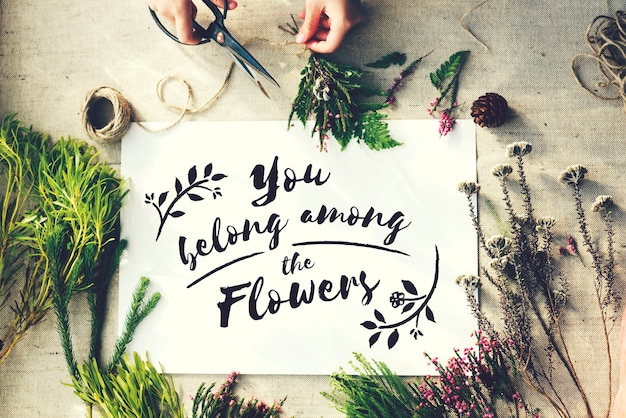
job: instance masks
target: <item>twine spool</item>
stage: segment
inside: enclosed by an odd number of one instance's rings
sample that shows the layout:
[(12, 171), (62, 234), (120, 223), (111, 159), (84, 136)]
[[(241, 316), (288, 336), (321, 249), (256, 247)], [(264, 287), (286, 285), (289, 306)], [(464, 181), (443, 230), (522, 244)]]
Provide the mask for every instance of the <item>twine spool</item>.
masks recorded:
[[(585, 33), (588, 45), (592, 51), (591, 53), (579, 53), (572, 58), (571, 69), (578, 84), (594, 96), (604, 100), (622, 100), (624, 112), (626, 112), (626, 12), (618, 11), (612, 16), (601, 15), (592, 20)], [(587, 86), (582, 80), (576, 69), (580, 58), (586, 58), (595, 62), (603, 81), (597, 83), (596, 88)], [(606, 90), (612, 88), (617, 91), (612, 95), (607, 95), (611, 92), (601, 93), (598, 89)]]
[(115, 142), (121, 139), (130, 126), (132, 110), (130, 104), (122, 95), (119, 91), (110, 87), (103, 86), (92, 89), (88, 92), (82, 107), (82, 120), (85, 129), (90, 138), (100, 142), (109, 143)]

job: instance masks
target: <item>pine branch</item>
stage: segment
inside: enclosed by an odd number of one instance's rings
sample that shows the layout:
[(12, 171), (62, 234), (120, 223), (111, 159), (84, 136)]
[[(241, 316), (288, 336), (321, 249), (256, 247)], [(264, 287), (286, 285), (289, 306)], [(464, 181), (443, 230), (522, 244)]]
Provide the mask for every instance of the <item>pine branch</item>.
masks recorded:
[(143, 276), (133, 292), (132, 296), (131, 305), (126, 317), (122, 332), (116, 343), (114, 353), (106, 368), (110, 372), (112, 372), (122, 357), (138, 326), (156, 306), (160, 298), (159, 292), (154, 294), (146, 301), (146, 296), (149, 283), (149, 279)]

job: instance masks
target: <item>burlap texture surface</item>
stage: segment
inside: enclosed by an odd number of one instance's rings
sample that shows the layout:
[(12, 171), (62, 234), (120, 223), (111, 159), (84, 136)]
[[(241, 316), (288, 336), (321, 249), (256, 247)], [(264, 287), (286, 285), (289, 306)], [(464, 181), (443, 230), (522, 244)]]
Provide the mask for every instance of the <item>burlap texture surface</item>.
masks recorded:
[[(534, 145), (527, 165), (537, 216), (550, 215), (556, 217), (561, 238), (578, 233), (570, 191), (557, 181), (560, 172), (571, 164), (583, 164), (590, 170), (583, 191), (587, 208), (598, 194), (611, 194), (616, 202), (616, 239), (619, 287), (624, 284), (625, 204), (624, 169), (626, 165), (624, 130), (626, 120), (621, 103), (597, 100), (578, 86), (569, 68), (572, 55), (586, 50), (584, 31), (596, 15), (611, 13), (625, 4), (588, 1), (490, 0), (464, 19), (465, 26), (487, 45), (488, 51), (464, 30), (458, 20), (479, 1), (418, 1), (364, 0), (365, 21), (351, 33), (335, 56), (338, 61), (361, 65), (393, 51), (406, 52), (411, 60), (432, 51), (398, 96), (398, 106), (389, 112), (391, 118), (406, 119), (429, 118), (426, 109), (436, 95), (427, 75), (452, 53), (466, 48), (472, 52), (461, 80), (459, 100), (465, 103), (462, 115), (467, 118), (472, 100), (491, 90), (506, 97), (513, 112), (507, 124), (497, 129), (477, 129), (478, 179), (483, 186), (481, 199), (499, 203), (498, 187), (490, 172), (495, 164), (506, 161), (505, 145), (522, 139)], [(180, 76), (192, 85), (195, 105), (200, 105), (220, 89), (230, 58), (213, 44), (189, 48), (175, 44), (158, 30), (141, 0), (77, 1), (0, 0), (0, 114), (16, 113), (21, 121), (56, 138), (66, 136), (87, 139), (79, 111), (87, 91), (102, 84), (116, 88), (132, 103), (136, 119), (143, 121), (169, 121), (177, 117), (159, 102), (154, 91), (159, 80), (168, 75)], [(285, 43), (294, 40), (277, 27), (302, 9), (304, 0), (241, 0), (239, 8), (228, 15), (228, 28), (240, 38), (280, 83), (281, 89), (269, 87), (270, 100), (256, 92), (240, 70), (235, 73), (225, 93), (212, 108), (186, 120), (286, 120), (305, 60), (301, 47)], [(0, 417), (85, 417), (85, 407), (64, 383), (69, 381), (52, 315), (30, 332), (0, 368)], [(570, 262), (565, 268), (571, 277), (573, 301), (566, 323), (572, 353), (599, 416), (605, 416), (606, 353), (602, 351), (596, 311), (588, 302), (592, 285), (589, 272)], [(287, 396), (286, 415), (299, 417), (340, 416), (319, 393), (328, 389), (328, 376), (244, 376), (239, 387), (244, 395), (252, 394), (269, 401)], [(225, 376), (173, 376), (186, 402), (201, 381), (221, 382)], [(116, 336), (117, 288), (113, 286), (106, 334), (110, 349)], [(120, 164), (120, 144), (96, 144), (108, 162)], [(374, 80), (382, 87), (389, 85), (398, 72), (396, 68), (377, 72)], [(165, 91), (168, 101), (183, 104), (183, 92), (172, 82)], [(87, 342), (87, 326), (76, 329), (75, 341), (79, 345)], [(495, 308), (495, 300), (486, 292), (482, 300), (486, 310)], [(601, 224), (591, 215), (592, 232), (601, 233)], [(73, 306), (78, 322), (86, 306)], [(481, 205), (481, 215), (488, 224), (491, 214)], [(249, 343), (243, 334), (238, 343)], [(563, 396), (576, 396), (570, 389)]]

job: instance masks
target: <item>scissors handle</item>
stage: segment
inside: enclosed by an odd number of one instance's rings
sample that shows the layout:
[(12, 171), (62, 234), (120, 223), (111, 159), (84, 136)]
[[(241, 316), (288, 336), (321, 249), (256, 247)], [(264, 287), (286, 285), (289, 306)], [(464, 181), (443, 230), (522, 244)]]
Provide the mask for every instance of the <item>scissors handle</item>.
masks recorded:
[[(226, 17), (228, 9), (228, 0), (224, 0), (224, 11), (222, 12), (219, 7), (209, 0), (202, 0), (212, 12), (215, 18), (214, 22), (216, 22), (220, 27), (224, 27), (224, 21)], [(162, 31), (171, 39), (178, 43), (185, 44), (179, 40), (178, 37), (168, 30), (163, 24), (154, 10), (148, 8), (153, 19), (161, 31)], [(206, 35), (208, 28), (204, 28), (194, 20), (192, 21), (194, 30), (201, 35), (201, 39), (198, 44), (204, 44), (211, 41), (211, 37)]]

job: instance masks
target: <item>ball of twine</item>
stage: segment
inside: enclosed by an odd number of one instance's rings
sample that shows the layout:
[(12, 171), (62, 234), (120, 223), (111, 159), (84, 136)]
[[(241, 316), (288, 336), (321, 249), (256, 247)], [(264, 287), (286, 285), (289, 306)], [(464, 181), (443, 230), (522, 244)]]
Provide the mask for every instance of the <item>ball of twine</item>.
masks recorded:
[[(592, 51), (591, 53), (579, 53), (574, 56), (571, 64), (573, 73), (579, 85), (596, 97), (606, 100), (613, 100), (622, 99), (624, 107), (626, 113), (626, 14), (622, 11), (618, 11), (612, 16), (601, 15), (592, 20), (587, 29), (586, 34), (587, 43)], [(603, 90), (613, 88), (617, 91), (613, 94), (603, 94), (595, 88), (591, 88), (584, 83), (576, 70), (578, 62), (581, 58), (590, 59), (595, 62), (603, 81), (597, 83), (596, 87)]]
[(90, 138), (102, 142), (108, 143), (115, 142), (121, 139), (130, 126), (132, 110), (129, 102), (119, 91), (110, 87), (102, 86), (93, 89), (87, 93), (85, 100), (82, 107), (82, 120), (85, 129)]

